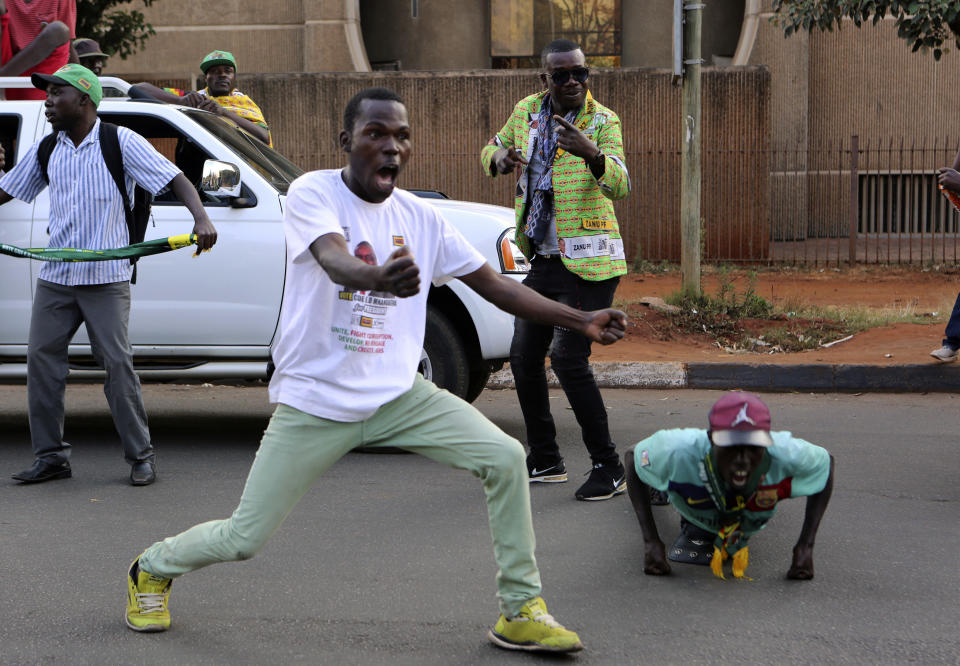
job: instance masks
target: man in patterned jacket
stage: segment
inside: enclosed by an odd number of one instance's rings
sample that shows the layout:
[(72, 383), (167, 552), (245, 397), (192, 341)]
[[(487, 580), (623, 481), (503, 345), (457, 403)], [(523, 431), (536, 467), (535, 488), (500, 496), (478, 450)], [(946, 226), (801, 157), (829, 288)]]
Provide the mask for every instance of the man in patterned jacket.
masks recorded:
[[(563, 39), (551, 42), (543, 49), (541, 80), (547, 90), (525, 98), (516, 105), (510, 119), (480, 153), (484, 172), (491, 177), (512, 172), (519, 174), (515, 200), (518, 245), (533, 265), (524, 283), (546, 297), (585, 311), (610, 307), (621, 274), (627, 273), (623, 244), (611, 202), (628, 196), (631, 184), (624, 161), (620, 121), (615, 113), (595, 101), (587, 89), (588, 72), (583, 52), (576, 43)], [(530, 450), (527, 460), (530, 482), (566, 482), (567, 472), (556, 441), (556, 430), (549, 406), (544, 360), (549, 348), (552, 365), (575, 414), (592, 461), (589, 479), (574, 493), (578, 500), (605, 500), (626, 491), (625, 472), (609, 433), (606, 411), (589, 363), (591, 342), (574, 332), (516, 319), (510, 359)]]

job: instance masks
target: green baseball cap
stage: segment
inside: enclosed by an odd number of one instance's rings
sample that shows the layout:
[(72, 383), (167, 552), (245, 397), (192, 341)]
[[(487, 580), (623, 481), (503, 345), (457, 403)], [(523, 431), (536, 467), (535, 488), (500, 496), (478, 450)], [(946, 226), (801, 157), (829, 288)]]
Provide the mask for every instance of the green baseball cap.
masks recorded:
[(208, 54), (202, 59), (200, 66), (201, 70), (205, 75), (209, 68), (219, 65), (229, 65), (236, 69), (236, 61), (232, 53), (218, 50)]
[(82, 92), (88, 94), (96, 108), (102, 99), (102, 88), (98, 78), (91, 70), (79, 64), (73, 63), (68, 63), (51, 74), (35, 73), (31, 75), (31, 81), (36, 88), (46, 91), (48, 84), (63, 85), (70, 85)]

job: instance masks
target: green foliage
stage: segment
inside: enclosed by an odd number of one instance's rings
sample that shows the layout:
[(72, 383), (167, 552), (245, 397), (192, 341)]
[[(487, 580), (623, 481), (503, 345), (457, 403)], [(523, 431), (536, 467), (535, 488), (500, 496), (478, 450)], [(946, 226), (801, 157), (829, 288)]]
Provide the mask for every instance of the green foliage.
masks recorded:
[(835, 26), (838, 30), (844, 18), (851, 19), (858, 28), (868, 21), (875, 24), (889, 15), (894, 18), (899, 37), (909, 43), (913, 51), (932, 52), (934, 59), (939, 60), (946, 51), (951, 42), (960, 48), (960, 2), (951, 0), (773, 0), (774, 16), (772, 20), (782, 28), (786, 36), (802, 30), (810, 32), (816, 29), (823, 31), (832, 31)]
[[(122, 60), (133, 54), (143, 47), (147, 39), (155, 34), (153, 26), (146, 22), (144, 14), (136, 9), (119, 9), (115, 6), (133, 4), (134, 0), (77, 0), (77, 15), (76, 36), (95, 39), (99, 43), (103, 51), (113, 56), (119, 56)], [(155, 0), (136, 0), (145, 6), (151, 6)]]
[(703, 319), (737, 320), (742, 319), (760, 319), (772, 317), (773, 312), (772, 305), (756, 293), (756, 272), (751, 272), (747, 279), (747, 284), (743, 292), (739, 294), (734, 282), (734, 271), (730, 265), (721, 265), (717, 270), (718, 289), (716, 295), (710, 295), (705, 292), (698, 295), (678, 292), (668, 297), (665, 301)]
[[(862, 306), (848, 307), (815, 307), (796, 301), (786, 301), (774, 306), (756, 293), (757, 271), (743, 272), (729, 265), (719, 265), (713, 274), (717, 282), (715, 293), (698, 295), (676, 292), (665, 298), (667, 302), (678, 307), (679, 311), (667, 315), (673, 326), (688, 334), (701, 334), (713, 339), (718, 347), (732, 353), (751, 352), (770, 353), (793, 352), (815, 348), (873, 327), (902, 323), (929, 323), (936, 315), (917, 313), (914, 305), (893, 309), (879, 309)], [(952, 303), (948, 302), (941, 308), (948, 312)], [(737, 280), (746, 283), (738, 287)]]

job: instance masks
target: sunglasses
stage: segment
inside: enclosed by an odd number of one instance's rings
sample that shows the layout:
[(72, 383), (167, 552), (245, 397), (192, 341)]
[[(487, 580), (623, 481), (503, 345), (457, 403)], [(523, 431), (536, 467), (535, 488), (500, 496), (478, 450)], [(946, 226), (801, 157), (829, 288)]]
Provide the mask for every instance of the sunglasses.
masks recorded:
[(559, 86), (567, 83), (571, 76), (579, 83), (584, 83), (589, 75), (589, 69), (585, 67), (579, 67), (568, 70), (558, 70), (553, 72), (550, 76), (554, 84)]

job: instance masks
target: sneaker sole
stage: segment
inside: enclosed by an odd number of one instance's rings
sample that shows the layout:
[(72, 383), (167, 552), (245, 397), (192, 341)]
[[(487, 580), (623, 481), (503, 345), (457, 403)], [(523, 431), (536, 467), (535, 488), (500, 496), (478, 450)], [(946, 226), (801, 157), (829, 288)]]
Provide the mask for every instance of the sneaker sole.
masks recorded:
[(957, 360), (958, 356), (955, 356), (947, 358), (943, 358), (939, 356), (934, 354), (929, 354), (935, 359), (942, 363), (946, 363), (953, 362)]
[(166, 631), (170, 628), (164, 625), (154, 624), (139, 626), (132, 623), (129, 618), (125, 614), (125, 622), (128, 628), (137, 632), (150, 633)]
[(544, 476), (530, 477), (529, 480), (530, 483), (562, 483), (568, 481), (568, 477), (566, 473), (561, 474)]
[(611, 493), (606, 495), (586, 497), (584, 496), (576, 496), (576, 500), (587, 501), (600, 501), (610, 499), (617, 495), (622, 494), (626, 491), (626, 483), (624, 482)]
[(487, 637), (491, 642), (499, 647), (510, 650), (537, 652), (566, 653), (578, 652), (584, 649), (583, 643), (579, 643), (567, 648), (556, 647), (535, 643), (528, 643), (522, 644), (511, 642), (493, 631), (489, 629)]

